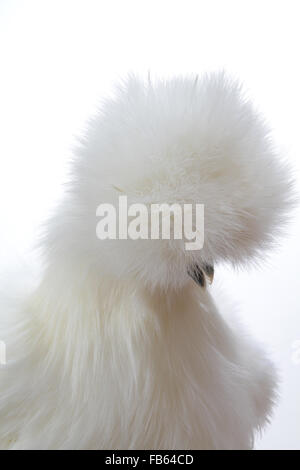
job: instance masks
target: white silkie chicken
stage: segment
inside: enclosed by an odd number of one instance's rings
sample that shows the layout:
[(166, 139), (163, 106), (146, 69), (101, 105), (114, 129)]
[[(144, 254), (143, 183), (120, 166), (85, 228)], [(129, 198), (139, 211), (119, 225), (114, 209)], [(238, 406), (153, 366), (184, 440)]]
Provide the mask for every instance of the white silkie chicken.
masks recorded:
[[(269, 130), (242, 93), (239, 85), (222, 74), (211, 74), (198, 80), (178, 78), (146, 84), (135, 78), (129, 79), (103, 107), (102, 112), (89, 123), (85, 139), (74, 156), (72, 179), (63, 202), (48, 223), (46, 236), (42, 242), (44, 263), (41, 277), (29, 291), (9, 302), (1, 293), (1, 321), (0, 338), (7, 344), (7, 364), (0, 369), (0, 447), (12, 449), (247, 449), (252, 447), (255, 434), (266, 422), (270, 414), (275, 394), (276, 378), (273, 367), (262, 350), (217, 310), (205, 278), (213, 276), (213, 267), (222, 261), (237, 265), (259, 259), (272, 242), (274, 233), (281, 229), (289, 204), (290, 171), (279, 160), (269, 140)], [(186, 250), (184, 240), (146, 239), (100, 239), (96, 236), (97, 208), (101, 203), (118, 204), (119, 195), (127, 195), (129, 203), (182, 203), (204, 204), (204, 247), (200, 250)]]

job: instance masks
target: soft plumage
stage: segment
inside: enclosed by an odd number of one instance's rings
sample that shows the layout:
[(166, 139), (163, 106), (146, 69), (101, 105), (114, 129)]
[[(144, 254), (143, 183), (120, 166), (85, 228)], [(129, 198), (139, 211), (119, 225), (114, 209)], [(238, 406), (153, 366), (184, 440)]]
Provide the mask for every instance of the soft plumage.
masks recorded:
[[(236, 265), (260, 259), (282, 227), (289, 204), (289, 174), (270, 143), (268, 127), (243, 95), (240, 85), (220, 73), (198, 78), (182, 78), (146, 84), (132, 77), (117, 90), (114, 98), (107, 101), (98, 115), (89, 122), (86, 134), (74, 157), (71, 181), (63, 202), (48, 223), (45, 238), (41, 241), (44, 263), (40, 277), (31, 289), (10, 302), (2, 296), (3, 318), (0, 337), (7, 342), (8, 365), (0, 370), (0, 446), (12, 448), (197, 449), (240, 449), (252, 447), (254, 432), (263, 426), (271, 410), (276, 374), (264, 352), (235, 325), (231, 325), (216, 308), (209, 289), (201, 288), (191, 281), (187, 273), (188, 267), (196, 263), (201, 266), (227, 261)], [(205, 208), (205, 241), (202, 251), (185, 251), (183, 240), (99, 240), (96, 236), (96, 209), (103, 201), (116, 204), (120, 194), (127, 194), (129, 202), (156, 203), (202, 203)]]

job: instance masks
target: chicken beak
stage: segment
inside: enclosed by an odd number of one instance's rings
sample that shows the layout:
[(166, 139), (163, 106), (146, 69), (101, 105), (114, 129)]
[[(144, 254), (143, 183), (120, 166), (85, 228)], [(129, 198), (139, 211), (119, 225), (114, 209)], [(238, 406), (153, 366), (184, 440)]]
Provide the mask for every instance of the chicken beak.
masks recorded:
[(188, 274), (199, 286), (204, 287), (206, 286), (206, 280), (208, 279), (209, 284), (213, 283), (214, 273), (214, 267), (211, 265), (206, 264), (202, 266), (197, 265), (199, 264), (195, 264), (190, 267), (187, 269)]
[(210, 285), (211, 284), (212, 284), (214, 277), (214, 267), (215, 266), (206, 264), (203, 268), (205, 274), (208, 279)]

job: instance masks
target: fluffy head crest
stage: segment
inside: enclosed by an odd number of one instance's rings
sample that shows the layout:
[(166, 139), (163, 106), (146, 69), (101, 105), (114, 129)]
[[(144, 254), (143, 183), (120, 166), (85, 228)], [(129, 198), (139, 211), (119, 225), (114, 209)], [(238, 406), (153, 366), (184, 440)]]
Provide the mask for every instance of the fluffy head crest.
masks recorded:
[[(84, 145), (80, 150), (74, 169), (75, 179), (68, 211), (76, 213), (69, 217), (77, 227), (71, 236), (74, 241), (77, 232), (77, 249), (85, 254), (89, 253), (91, 261), (99, 266), (99, 271), (120, 278), (132, 277), (154, 285), (180, 285), (187, 280), (187, 267), (194, 262), (210, 265), (219, 261), (227, 261), (238, 264), (260, 255), (264, 248), (268, 246), (281, 225), (288, 206), (290, 180), (287, 168), (280, 161), (269, 140), (269, 129), (250, 103), (245, 98), (239, 84), (222, 74), (211, 74), (197, 80), (193, 78), (179, 78), (147, 84), (135, 78), (130, 78), (126, 84), (119, 88), (115, 98), (106, 102), (101, 113), (90, 122)], [(117, 203), (118, 195), (127, 195), (129, 203), (181, 203), (204, 204), (204, 245), (201, 251), (186, 251), (182, 240), (97, 240), (95, 235), (96, 209), (100, 203)]]

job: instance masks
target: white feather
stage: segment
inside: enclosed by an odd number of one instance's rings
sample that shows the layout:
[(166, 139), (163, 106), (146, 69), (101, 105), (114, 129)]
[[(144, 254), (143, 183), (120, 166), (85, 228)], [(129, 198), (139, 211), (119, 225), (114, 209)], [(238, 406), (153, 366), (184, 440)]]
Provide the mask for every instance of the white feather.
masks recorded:
[[(209, 290), (199, 288), (188, 279), (187, 268), (191, 262), (216, 264), (225, 261), (237, 264), (260, 259), (282, 227), (289, 206), (290, 180), (287, 168), (281, 163), (269, 140), (269, 129), (244, 97), (239, 85), (221, 73), (200, 79), (184, 78), (145, 84), (136, 78), (129, 79), (89, 124), (85, 139), (79, 147), (74, 158), (72, 178), (65, 199), (49, 222), (42, 244), (44, 263), (39, 283), (11, 303), (1, 294), (1, 339), (6, 340), (8, 364), (0, 369), (0, 447), (17, 449), (246, 449), (252, 447), (255, 432), (265, 424), (271, 410), (276, 379), (274, 369), (263, 351), (218, 311)], [(205, 205), (205, 244), (201, 252), (186, 252), (182, 240), (113, 240), (99, 241), (96, 237), (96, 207), (103, 202), (115, 203), (120, 193), (127, 195), (130, 202), (157, 203), (201, 203)]]

